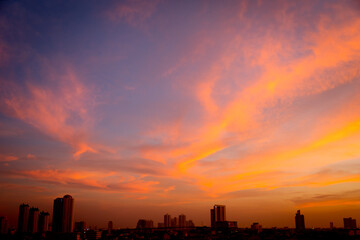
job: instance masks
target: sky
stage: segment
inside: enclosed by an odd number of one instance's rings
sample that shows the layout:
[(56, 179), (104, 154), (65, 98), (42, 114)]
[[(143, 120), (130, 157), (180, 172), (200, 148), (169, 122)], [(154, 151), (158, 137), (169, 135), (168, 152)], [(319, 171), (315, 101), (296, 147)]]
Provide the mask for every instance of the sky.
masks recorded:
[(89, 226), (105, 227), (110, 219), (116, 228), (135, 227), (138, 219), (152, 219), (155, 223), (163, 221), (163, 215), (167, 213), (173, 216), (184, 214), (197, 225), (210, 225), (210, 209), (215, 204), (226, 204), (228, 220), (238, 221), (238, 227), (248, 227), (255, 221), (266, 227), (295, 227), (294, 215), (299, 208), (304, 215), (306, 227), (328, 227), (330, 221), (341, 228), (343, 217), (360, 218), (360, 2), (356, 0), (332, 1), (260, 1), (93, 1), (21, 1), (0, 1), (0, 215), (7, 216), (11, 225), (16, 226), (19, 204), (24, 203), (52, 213), (53, 199), (69, 194), (75, 199), (75, 221), (85, 220)]

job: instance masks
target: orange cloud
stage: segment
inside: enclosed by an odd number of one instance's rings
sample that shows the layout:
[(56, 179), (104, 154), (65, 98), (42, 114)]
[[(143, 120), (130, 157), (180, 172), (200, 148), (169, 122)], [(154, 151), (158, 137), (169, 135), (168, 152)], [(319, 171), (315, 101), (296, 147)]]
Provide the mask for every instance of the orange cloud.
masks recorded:
[(17, 156), (9, 155), (0, 154), (0, 162), (6, 162), (15, 161), (19, 159)]
[[(29, 95), (22, 91), (18, 86), (10, 85), (6, 85), (7, 89), (10, 94), (4, 95), (3, 100), (6, 108), (5, 112), (12, 116), (21, 120), (31, 125), (45, 134), (70, 145), (75, 149), (74, 157), (78, 157), (85, 152), (97, 152), (90, 144), (85, 133), (87, 129), (91, 126), (90, 118), (87, 112), (88, 105), (87, 100), (88, 91), (72, 71), (69, 68), (64, 75), (57, 77), (58, 86), (55, 90), (49, 88), (28, 83), (27, 88)], [(55, 77), (50, 72), (49, 78)]]
[(154, 186), (159, 183), (155, 181), (146, 181), (140, 178), (136, 178), (132, 176), (125, 177), (121, 175), (114, 172), (85, 171), (62, 170), (32, 170), (28, 171), (19, 171), (14, 173), (20, 176), (39, 181), (52, 184), (60, 184), (68, 187), (77, 188), (87, 188), (95, 190), (100, 190), (110, 192), (117, 192), (146, 193), (153, 190)]
[[(275, 172), (281, 171), (283, 163), (294, 163), (299, 158), (312, 155), (312, 159), (323, 149), (332, 144), (343, 144), (349, 138), (358, 136), (359, 130), (359, 114), (346, 115), (342, 121), (321, 127), (322, 132), (317, 131), (311, 138), (292, 141), (282, 142), (283, 146), (268, 150), (259, 150), (252, 156), (246, 156), (242, 159), (233, 160), (227, 172), (222, 170), (225, 160), (219, 159), (215, 162), (219, 163), (220, 169), (211, 171), (210, 167), (199, 163), (203, 160), (231, 147), (244, 142), (248, 139), (264, 138), (264, 133), (276, 133), (278, 126), (271, 122), (283, 121), (287, 119), (265, 119), (264, 111), (272, 111), (274, 116), (281, 114), (282, 106), (290, 107), (295, 100), (302, 100), (331, 90), (355, 81), (359, 77), (357, 68), (355, 63), (359, 63), (360, 39), (360, 33), (354, 29), (360, 29), (360, 21), (356, 16), (346, 21), (334, 24), (330, 19), (323, 17), (316, 27), (319, 31), (306, 33), (309, 44), (303, 48), (307, 54), (292, 58), (291, 38), (281, 38), (268, 34), (253, 47), (239, 37), (228, 44), (228, 48), (213, 65), (199, 84), (195, 93), (203, 106), (206, 114), (204, 126), (197, 131), (193, 133), (193, 139), (185, 145), (162, 153), (169, 158), (175, 160), (177, 169), (171, 173), (175, 177), (185, 176), (191, 179), (195, 179), (200, 187), (205, 190), (222, 192), (253, 188), (272, 188), (281, 187), (285, 181), (284, 177)], [(215, 97), (216, 85), (225, 82), (224, 76), (229, 76), (237, 71), (233, 70), (244, 52), (253, 52), (254, 56), (245, 58), (253, 60), (246, 67), (258, 66), (262, 70), (254, 80), (246, 82), (226, 104), (224, 108), (219, 108)], [(344, 160), (344, 155), (334, 158), (317, 160), (317, 167), (323, 166), (330, 163)], [(343, 182), (358, 181), (352, 177), (333, 181), (324, 181), (318, 184), (323, 186)], [(355, 156), (359, 156), (359, 151), (349, 149)], [(279, 52), (284, 53), (286, 61), (279, 57)], [(325, 117), (331, 119), (335, 111)], [(320, 123), (326, 118), (316, 119)], [(264, 177), (271, 172), (276, 174)], [(335, 9), (342, 6), (334, 5)], [(285, 26), (288, 30), (292, 26)], [(239, 49), (238, 53), (232, 49)], [(179, 139), (186, 138), (180, 135)], [(242, 80), (240, 75), (237, 80)], [(342, 12), (346, 15), (347, 10)]]
[(318, 207), (335, 206), (353, 205), (355, 206), (360, 204), (360, 201), (358, 200), (346, 200), (340, 199), (342, 200), (334, 200), (315, 202), (311, 202), (300, 204), (297, 206), (303, 208)]
[(356, 191), (349, 191), (333, 193), (325, 194), (316, 194), (312, 196), (308, 197), (300, 197), (293, 199), (293, 201), (296, 205), (296, 206), (304, 208), (319, 207), (328, 207), (350, 205), (358, 205), (359, 203), (359, 191), (355, 190)]
[(30, 154), (27, 154), (26, 158), (31, 159), (36, 159), (36, 156), (32, 154), (28, 153)]
[[(251, 132), (255, 133), (256, 129), (264, 125), (262, 111), (266, 109), (277, 108), (279, 101), (290, 103), (295, 99), (320, 93), (352, 81), (358, 76), (357, 69), (352, 66), (346, 67), (343, 63), (357, 61), (360, 48), (360, 33), (354, 30), (360, 28), (360, 19), (355, 19), (350, 23), (346, 22), (341, 25), (329, 26), (327, 22), (320, 22), (318, 27), (319, 31), (315, 34), (310, 33), (308, 39), (312, 44), (309, 49), (314, 53), (300, 58), (290, 59), (283, 64), (276, 53), (286, 51), (282, 45), (290, 44), (287, 39), (276, 39), (270, 35), (268, 39), (261, 39), (261, 43), (257, 46), (260, 50), (253, 49), (257, 52), (262, 52), (259, 58), (254, 60), (251, 64), (263, 67), (263, 73), (251, 84), (238, 92), (234, 100), (228, 103), (226, 108), (216, 116), (222, 116), (218, 121), (215, 116), (215, 121), (206, 124), (196, 145), (192, 145), (185, 150), (199, 157), (182, 159), (178, 167), (182, 171), (194, 165), (188, 163), (193, 163), (213, 154), (230, 145), (221, 139), (223, 135), (230, 134), (235, 136), (230, 144), (232, 145), (241, 140), (252, 137)], [(210, 109), (215, 100), (208, 97), (213, 94), (207, 91), (206, 95), (208, 100), (203, 100), (206, 109)], [(232, 60), (242, 56), (240, 51), (238, 56), (230, 58), (228, 65), (232, 66)], [(205, 79), (204, 84), (213, 85), (213, 81)], [(204, 99), (202, 91), (199, 92), (200, 99)], [(351, 127), (347, 131), (353, 131), (357, 124)], [(232, 44), (229, 48), (236, 49)], [(222, 59), (217, 64), (221, 66)], [(215, 74), (216, 78), (222, 78)]]

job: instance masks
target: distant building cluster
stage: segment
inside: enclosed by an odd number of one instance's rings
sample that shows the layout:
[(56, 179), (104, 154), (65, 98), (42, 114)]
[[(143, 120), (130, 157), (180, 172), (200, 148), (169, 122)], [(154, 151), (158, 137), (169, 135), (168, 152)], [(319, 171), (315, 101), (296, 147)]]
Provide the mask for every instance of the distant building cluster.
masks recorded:
[(156, 228), (152, 219), (139, 219), (135, 229), (113, 230), (113, 222), (109, 220), (107, 229), (88, 228), (85, 221), (80, 221), (74, 222), (74, 199), (69, 195), (65, 195), (64, 197), (55, 199), (53, 205), (53, 213), (52, 222), (48, 212), (41, 211), (37, 208), (24, 203), (19, 206), (19, 212), (17, 229), (13, 228), (9, 231), (8, 220), (5, 216), (0, 217), (0, 236), (8, 236), (6, 239), (25, 239), (34, 240), (38, 239), (47, 240), (67, 240), (114, 239), (172, 239), (173, 236), (177, 239), (186, 239), (190, 236), (194, 236), (197, 240), (201, 236), (207, 239), (217, 239), (228, 238), (229, 234), (244, 239), (250, 238), (254, 234), (270, 236), (268, 239), (275, 239), (284, 237), (296, 237), (298, 233), (305, 237), (307, 233), (311, 237), (328, 237), (331, 232), (337, 236), (360, 236), (360, 230), (357, 229), (356, 219), (350, 217), (343, 218), (344, 228), (335, 228), (333, 222), (330, 222), (330, 226), (327, 231), (319, 229), (314, 232), (308, 232), (315, 229), (305, 229), (305, 216), (298, 209), (295, 215), (295, 229), (284, 228), (282, 229), (264, 229), (260, 223), (254, 222), (250, 228), (239, 229), (236, 221), (230, 221), (226, 219), (226, 205), (215, 205), (210, 210), (210, 217), (211, 227), (196, 227), (192, 220), (187, 220), (186, 215), (183, 214), (173, 217), (169, 214), (163, 215), (163, 222), (159, 222)]
[(357, 228), (356, 219), (352, 219), (351, 217), (347, 218), (343, 218), (344, 226), (345, 229), (353, 229)]
[(214, 205), (212, 209), (210, 209), (210, 213), (211, 227), (214, 228), (237, 228), (237, 222), (235, 221), (227, 221), (226, 218), (226, 206), (224, 205)]
[(19, 208), (18, 225), (18, 232), (25, 233), (29, 233), (46, 232), (49, 230), (50, 218), (50, 214), (47, 212), (41, 211), (43, 212), (39, 212), (39, 208), (31, 207), (27, 204), (21, 204)]
[(164, 217), (164, 222), (162, 222), (158, 223), (158, 228), (190, 228), (195, 227), (195, 226), (192, 220), (186, 220), (186, 215), (182, 214), (177, 217), (171, 218), (171, 215), (167, 214), (165, 214)]

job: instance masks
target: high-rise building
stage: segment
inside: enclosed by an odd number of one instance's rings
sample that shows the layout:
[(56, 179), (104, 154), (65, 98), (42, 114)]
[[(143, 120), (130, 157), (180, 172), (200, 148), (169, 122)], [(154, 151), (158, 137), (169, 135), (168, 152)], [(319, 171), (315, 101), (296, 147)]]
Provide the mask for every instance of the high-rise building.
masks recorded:
[(108, 223), (108, 233), (110, 234), (112, 231), (113, 227), (113, 223), (114, 222), (110, 221)]
[(305, 228), (304, 215), (300, 214), (300, 210), (297, 210), (297, 212), (295, 218), (296, 230), (305, 230)]
[(137, 225), (137, 229), (150, 229), (154, 227), (153, 225), (153, 221), (151, 220), (139, 219)]
[(2, 216), (0, 218), (0, 234), (7, 234), (8, 232), (8, 221), (6, 217)]
[(50, 214), (47, 212), (42, 211), (41, 213), (40, 211), (39, 217), (38, 228), (38, 232), (42, 233), (45, 232), (49, 231), (49, 224), (50, 218)]
[(347, 229), (353, 229), (357, 228), (356, 219), (352, 219), (351, 217), (347, 218), (343, 218), (344, 224), (344, 228)]
[(171, 216), (169, 214), (165, 214), (164, 217), (164, 227), (167, 228), (171, 227)]
[(186, 216), (184, 214), (180, 214), (182, 215), (179, 215), (179, 227), (181, 228), (185, 228), (186, 226)]
[(258, 222), (254, 222), (251, 226), (251, 230), (257, 231), (259, 234), (262, 230), (262, 224), (261, 226)]
[(53, 226), (52, 231), (55, 232), (72, 232), (73, 230), (74, 220), (73, 222), (74, 214), (74, 200), (70, 195), (66, 195), (62, 198), (57, 198), (54, 200), (53, 215)]
[(186, 220), (186, 227), (191, 228), (195, 227), (195, 225), (192, 220), (188, 220), (187, 222)]
[(32, 208), (34, 207), (30, 208), (29, 213), (28, 230), (29, 233), (36, 233), (38, 230), (39, 211), (39, 209), (37, 208)]
[(214, 227), (216, 222), (221, 222), (226, 221), (226, 209), (225, 205), (214, 205), (213, 209), (210, 209), (211, 221), (211, 226)]
[(171, 219), (171, 227), (173, 228), (178, 227), (178, 221), (177, 217), (175, 217)]
[(27, 232), (28, 228), (29, 212), (29, 208), (30, 208), (28, 204), (21, 204), (19, 208), (18, 226), (18, 232), (23, 232), (21, 233)]
[(77, 232), (84, 232), (86, 229), (86, 222), (84, 221), (78, 221), (80, 222), (75, 222), (75, 224), (74, 231)]
[(333, 229), (334, 227), (334, 226), (333, 222), (330, 222), (330, 229)]
[(62, 220), (63, 204), (63, 199), (61, 198), (57, 198), (54, 200), (53, 211), (52, 229), (53, 232), (62, 232)]

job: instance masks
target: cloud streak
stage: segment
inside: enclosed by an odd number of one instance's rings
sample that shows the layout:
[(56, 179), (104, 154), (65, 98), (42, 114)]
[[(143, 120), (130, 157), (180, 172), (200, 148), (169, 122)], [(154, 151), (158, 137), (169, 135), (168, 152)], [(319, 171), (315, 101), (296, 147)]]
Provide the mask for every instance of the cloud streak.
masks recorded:
[(91, 122), (89, 117), (87, 104), (89, 93), (85, 87), (79, 80), (73, 71), (69, 69), (64, 74), (54, 77), (55, 73), (47, 74), (51, 81), (56, 81), (56, 87), (52, 88), (45, 86), (41, 86), (28, 82), (24, 90), (13, 84), (4, 83), (3, 95), (2, 99), (3, 103), (2, 111), (12, 117), (17, 118), (34, 127), (43, 133), (72, 146), (75, 150), (74, 157), (78, 157), (85, 152), (89, 152), (96, 153), (97, 151), (90, 144), (85, 133)]

